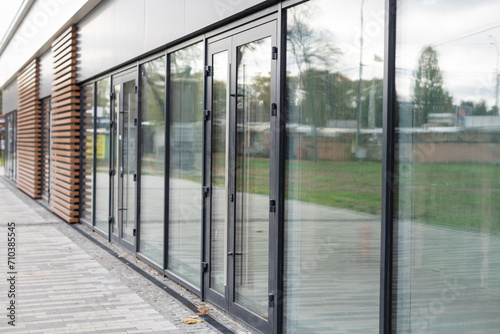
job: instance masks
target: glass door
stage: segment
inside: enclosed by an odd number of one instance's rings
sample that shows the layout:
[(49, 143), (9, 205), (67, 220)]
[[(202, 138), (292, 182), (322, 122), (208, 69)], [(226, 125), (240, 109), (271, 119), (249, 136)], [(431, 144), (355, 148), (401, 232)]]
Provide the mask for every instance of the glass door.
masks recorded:
[(276, 263), (275, 240), (276, 212), (277, 182), (275, 185), (277, 160), (276, 111), (276, 60), (274, 55), (276, 40), (276, 22), (271, 22), (208, 44), (207, 113), (207, 179), (205, 191), (207, 195), (206, 210), (208, 224), (206, 258), (205, 295), (209, 299), (249, 322), (264, 332), (270, 332), (274, 311), (274, 300), (276, 293), (276, 269), (268, 263)]
[(113, 77), (112, 110), (112, 140), (110, 140), (112, 153), (110, 174), (112, 183), (111, 189), (111, 209), (110, 230), (112, 239), (135, 252), (136, 218), (135, 220), (136, 194), (136, 149), (137, 127), (136, 102), (136, 72), (128, 73)]

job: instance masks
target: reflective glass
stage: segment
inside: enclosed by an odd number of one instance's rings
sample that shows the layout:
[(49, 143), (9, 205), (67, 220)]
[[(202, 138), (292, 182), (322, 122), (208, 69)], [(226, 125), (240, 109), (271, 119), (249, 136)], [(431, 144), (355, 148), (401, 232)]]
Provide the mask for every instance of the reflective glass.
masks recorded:
[(384, 0), (351, 1), (318, 0), (305, 3), (287, 10), (286, 105), (285, 243), (284, 324), (286, 333), (377, 333), (379, 325), (379, 284), (380, 270), (382, 122), (384, 31)]
[(120, 177), (120, 172), (118, 160), (119, 158), (118, 154), (121, 141), (121, 129), (119, 134), (118, 131), (118, 127), (121, 126), (121, 118), (118, 118), (121, 112), (120, 108), (121, 92), (121, 84), (114, 85), (113, 94), (114, 94), (112, 114), (113, 125), (110, 130), (111, 131), (112, 149), (112, 168), (114, 172), (112, 178), (112, 183), (113, 191), (112, 198), (113, 208), (112, 206), (113, 214), (113, 218), (111, 229), (112, 233), (116, 235), (118, 234), (118, 229), (119, 217), (121, 205), (119, 205), (120, 196), (119, 191), (120, 187), (119, 183)]
[(41, 194), (44, 201), (48, 202), (49, 198), (50, 186), (50, 114), (51, 102), (50, 98), (47, 98), (43, 100), (42, 99), (41, 110), (42, 117), (41, 122), (41, 146), (42, 150), (41, 159)]
[(5, 165), (4, 174), (13, 181), (16, 177), (16, 119), (17, 111), (15, 111), (10, 113), (5, 116), (6, 130), (6, 136), (5, 143), (6, 141), (5, 158)]
[(82, 172), (80, 193), (81, 203), (80, 201), (81, 211), (81, 219), (89, 224), (93, 224), (92, 218), (93, 202), (93, 188), (94, 151), (94, 107), (94, 83), (82, 86), (82, 114), (81, 123), (83, 128), (82, 139), (82, 147), (81, 151), (82, 159)]
[(174, 52), (170, 56), (170, 104), (169, 108), (170, 122), (170, 145), (169, 234), (168, 269), (175, 273), (195, 286), (200, 287), (201, 237), (201, 220), (202, 208), (201, 195), (202, 183), (203, 117), (203, 90), (204, 50), (202, 42)]
[(210, 276), (211, 288), (224, 295), (227, 282), (227, 245), (228, 211), (227, 191), (228, 183), (227, 176), (228, 143), (226, 139), (228, 135), (228, 120), (229, 116), (228, 109), (228, 50), (213, 55), (212, 63), (213, 67), (212, 85), (213, 89), (212, 94), (212, 175), (211, 240), (211, 267)]
[(12, 165), (13, 179), (17, 181), (17, 130), (18, 132), (17, 125), (17, 111), (13, 113), (12, 114), (13, 121), (12, 134), (12, 161)]
[(120, 115), (121, 133), (121, 149), (120, 153), (121, 157), (120, 165), (121, 183), (121, 206), (123, 209), (121, 213), (122, 225), (122, 237), (130, 243), (134, 243), (135, 211), (135, 185), (134, 176), (136, 172), (136, 129), (134, 125), (134, 119), (136, 118), (135, 105), (135, 80), (123, 83), (123, 110)]
[(498, 333), (500, 326), (500, 139), (499, 91), (500, 28), (498, 24), (499, 2), (491, 0), (465, 1), (418, 1), (400, 0), (398, 4), (396, 55), (396, 83), (397, 101), (395, 117), (396, 126), (395, 169), (394, 184), (396, 193), (394, 205), (395, 238), (394, 267), (395, 321), (399, 333)]
[(96, 116), (95, 120), (96, 124), (96, 164), (95, 168), (96, 172), (95, 177), (95, 226), (107, 233), (108, 231), (109, 205), (110, 188), (109, 187), (110, 151), (110, 99), (110, 78), (105, 78), (97, 82), (96, 107)]
[(238, 47), (236, 51), (238, 60), (236, 66), (237, 85), (236, 120), (236, 207), (234, 264), (235, 270), (235, 301), (262, 317), (267, 319), (268, 301), (269, 224), (269, 185), (270, 155), (271, 65), (272, 60), (268, 53), (271, 48), (271, 36)]
[(140, 200), (140, 237), (139, 248), (140, 252), (163, 267), (164, 227), (165, 153), (165, 87), (166, 65), (164, 56), (141, 65), (140, 93), (141, 97), (141, 111), (140, 157), (141, 161)]

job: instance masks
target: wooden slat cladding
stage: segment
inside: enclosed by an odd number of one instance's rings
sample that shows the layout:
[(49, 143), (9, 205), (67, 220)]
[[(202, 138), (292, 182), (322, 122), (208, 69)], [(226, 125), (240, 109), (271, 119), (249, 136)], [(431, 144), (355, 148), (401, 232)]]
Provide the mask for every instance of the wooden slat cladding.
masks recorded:
[(50, 204), (51, 210), (69, 223), (75, 223), (79, 221), (79, 192), (80, 152), (79, 148), (80, 138), (80, 89), (76, 84), (76, 60), (77, 40), (76, 27), (72, 26), (52, 43), (53, 66), (54, 72), (52, 85), (51, 136), (50, 154), (51, 158), (51, 199)]
[(18, 176), (17, 187), (33, 198), (37, 199), (41, 198), (41, 103), (39, 100), (39, 63), (38, 59), (34, 59), (19, 73), (17, 78), (18, 86), (18, 122), (17, 126), (18, 148)]

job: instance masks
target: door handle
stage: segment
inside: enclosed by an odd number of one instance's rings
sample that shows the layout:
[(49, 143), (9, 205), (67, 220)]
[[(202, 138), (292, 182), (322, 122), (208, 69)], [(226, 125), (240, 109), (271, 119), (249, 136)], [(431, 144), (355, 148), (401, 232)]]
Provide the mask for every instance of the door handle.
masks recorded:
[(228, 252), (228, 256), (237, 255), (246, 255), (244, 253), (236, 252)]

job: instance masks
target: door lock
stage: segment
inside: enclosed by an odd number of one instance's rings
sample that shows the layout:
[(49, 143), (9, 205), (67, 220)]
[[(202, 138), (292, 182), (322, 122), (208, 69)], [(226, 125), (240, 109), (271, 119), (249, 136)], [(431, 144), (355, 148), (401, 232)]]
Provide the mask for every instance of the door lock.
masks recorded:
[(274, 200), (270, 200), (270, 212), (272, 213), (276, 212), (276, 201)]

